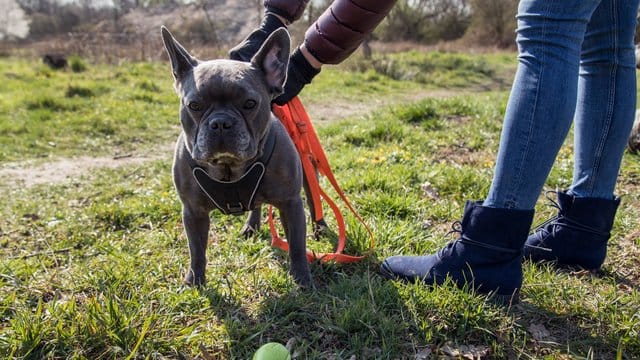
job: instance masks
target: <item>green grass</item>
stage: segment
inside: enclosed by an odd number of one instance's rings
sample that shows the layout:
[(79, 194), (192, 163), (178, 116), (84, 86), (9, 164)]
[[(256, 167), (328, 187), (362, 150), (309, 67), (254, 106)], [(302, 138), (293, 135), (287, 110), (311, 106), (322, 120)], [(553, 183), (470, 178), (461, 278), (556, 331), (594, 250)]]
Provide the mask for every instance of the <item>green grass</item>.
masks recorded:
[(513, 54), (506, 53), (500, 54), (469, 54), (434, 52), (425, 52), (412, 51), (394, 54), (377, 54), (368, 60), (355, 57), (346, 63), (346, 67), (362, 72), (380, 74), (396, 80), (417, 82), (423, 86), (442, 88), (472, 88), (488, 90), (509, 85), (515, 64)]
[[(53, 156), (122, 154), (143, 148), (150, 148), (162, 142), (169, 142), (177, 131), (177, 98), (172, 89), (170, 72), (166, 64), (124, 64), (118, 67), (103, 65), (77, 65), (73, 71), (54, 71), (41, 64), (36, 64), (23, 60), (6, 59), (0, 59), (0, 94), (0, 134), (0, 163), (28, 158), (45, 158)], [(73, 58), (73, 64), (85, 64), (80, 60)], [(78, 71), (81, 66), (91, 68)]]
[[(507, 94), (496, 91), (373, 109), (370, 113), (318, 126), (317, 130), (342, 188), (375, 232), (376, 252), (361, 263), (349, 265), (311, 264), (317, 290), (301, 292), (289, 278), (287, 255), (270, 247), (268, 230), (244, 241), (240, 235), (243, 219), (214, 213), (208, 252), (207, 286), (197, 289), (183, 287), (180, 283), (188, 265), (188, 251), (180, 217), (180, 205), (170, 179), (170, 157), (140, 165), (98, 171), (91, 176), (73, 182), (27, 188), (4, 186), (0, 220), (0, 357), (26, 359), (161, 359), (223, 358), (248, 359), (261, 344), (271, 341), (290, 343), (298, 359), (409, 358), (430, 353), (434, 358), (471, 345), (488, 358), (636, 358), (640, 352), (640, 270), (638, 237), (627, 236), (640, 230), (640, 157), (626, 153), (618, 191), (625, 195), (613, 232), (609, 256), (601, 275), (584, 274), (526, 263), (521, 305), (506, 310), (471, 292), (448, 285), (433, 289), (383, 280), (377, 273), (380, 261), (391, 254), (430, 254), (452, 238), (445, 236), (452, 222), (461, 216), (465, 200), (482, 198), (488, 190)], [(26, 158), (85, 154), (88, 139), (104, 119), (88, 124), (69, 120), (77, 114), (81, 119), (100, 103), (105, 115), (115, 125), (110, 139), (99, 139), (91, 146), (99, 153), (114, 153), (128, 137), (147, 140), (129, 143), (130, 149), (156, 145), (175, 136), (176, 106), (165, 65), (131, 64), (116, 68), (98, 66), (99, 74), (30, 70), (25, 62), (2, 59), (4, 73), (15, 73), (16, 80), (0, 82), (2, 109), (15, 109), (23, 122), (32, 120), (41, 133), (11, 130), (11, 142), (3, 137), (3, 162)], [(548, 188), (567, 187), (571, 180), (571, 145), (568, 141), (548, 182)], [(349, 216), (347, 253), (360, 255), (368, 250), (367, 233)], [(328, 70), (317, 86), (321, 88), (338, 78), (369, 76), (338, 68)], [(395, 84), (397, 92), (413, 89), (418, 82), (381, 77), (374, 84)], [(359, 81), (345, 96), (365, 101), (372, 90)], [(311, 249), (328, 250), (332, 238), (308, 241)], [(38, 113), (49, 113), (53, 128), (48, 130), (33, 118)], [(535, 221), (540, 222), (552, 212), (541, 199)], [(117, 99), (132, 99), (138, 96), (161, 100), (165, 103), (136, 100), (118, 103)], [(148, 117), (122, 118), (135, 113), (144, 107)], [(36, 147), (32, 143), (56, 141), (57, 147)], [(56, 87), (37, 73), (49, 73), (50, 79), (61, 80)], [(0, 119), (2, 129), (14, 129), (7, 118)]]
[[(80, 58), (73, 57), (71, 70), (55, 71), (39, 63), (0, 57), (0, 134), (0, 164), (17, 160), (86, 155), (96, 156), (129, 154), (135, 151), (152, 151), (159, 144), (169, 144), (179, 132), (177, 116), (178, 99), (174, 92), (168, 63), (125, 63), (119, 66), (88, 64)], [(355, 57), (341, 67), (327, 66), (302, 96), (309, 103), (321, 106), (330, 106), (340, 103), (362, 104), (377, 98), (390, 100), (385, 103), (393, 103), (426, 89), (455, 89), (484, 87), (493, 89), (504, 88), (502, 76), (512, 65), (507, 64), (504, 55), (485, 55), (474, 57), (468, 55), (436, 53), (431, 54), (407, 53), (366, 60)], [(382, 71), (380, 64), (393, 64), (394, 69), (401, 69), (416, 76), (399, 76), (396, 72)]]
[(490, 54), (474, 55), (434, 52), (425, 53), (415, 52), (392, 54), (377, 54), (371, 59), (364, 59), (357, 53), (338, 67), (325, 66), (319, 76), (306, 88), (302, 96), (307, 102), (314, 103), (318, 102), (330, 106), (334, 103), (347, 100), (353, 103), (367, 102), (373, 104), (379, 103), (381, 98), (391, 98), (396, 102), (421, 92), (438, 90), (442, 92), (501, 90), (507, 90), (512, 79), (515, 66), (515, 57), (511, 54)]

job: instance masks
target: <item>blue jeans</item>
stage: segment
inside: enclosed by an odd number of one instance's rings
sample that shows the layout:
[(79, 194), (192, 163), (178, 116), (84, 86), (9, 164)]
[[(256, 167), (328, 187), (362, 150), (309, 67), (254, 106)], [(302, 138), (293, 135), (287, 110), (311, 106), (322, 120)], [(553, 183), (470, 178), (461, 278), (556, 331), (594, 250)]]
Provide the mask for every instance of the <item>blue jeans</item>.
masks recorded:
[(575, 160), (574, 173), (570, 193), (579, 197), (594, 197), (612, 199), (622, 157), (633, 122), (636, 103), (635, 55), (633, 41), (639, 0), (521, 0), (519, 5), (517, 39), (519, 54), (519, 63), (506, 111), (493, 181), (484, 206), (532, 210), (573, 121), (574, 125)]

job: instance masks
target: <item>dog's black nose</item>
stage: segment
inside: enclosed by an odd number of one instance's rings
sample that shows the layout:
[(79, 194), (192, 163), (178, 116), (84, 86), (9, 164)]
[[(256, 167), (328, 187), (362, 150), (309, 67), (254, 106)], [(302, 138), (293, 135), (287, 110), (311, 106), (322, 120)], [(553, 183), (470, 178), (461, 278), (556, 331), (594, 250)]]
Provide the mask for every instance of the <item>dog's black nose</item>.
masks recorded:
[(216, 130), (223, 131), (232, 128), (233, 123), (232, 120), (226, 117), (218, 117), (210, 120), (209, 125), (212, 130)]

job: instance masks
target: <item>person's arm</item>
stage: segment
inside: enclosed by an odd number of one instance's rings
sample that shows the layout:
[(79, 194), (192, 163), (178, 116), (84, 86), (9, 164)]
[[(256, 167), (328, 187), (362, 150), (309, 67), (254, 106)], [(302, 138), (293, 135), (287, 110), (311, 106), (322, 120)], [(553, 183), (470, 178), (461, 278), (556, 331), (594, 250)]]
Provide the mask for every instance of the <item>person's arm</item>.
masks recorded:
[(250, 34), (239, 44), (229, 51), (229, 57), (234, 60), (249, 62), (259, 49), (268, 36), (278, 28), (287, 26), (301, 17), (309, 0), (264, 0), (265, 12), (261, 25)]
[(330, 6), (305, 33), (304, 48), (319, 62), (323, 64), (338, 64), (351, 55), (365, 39), (380, 23), (388, 14), (397, 0), (336, 0)]
[[(276, 104), (281, 105), (285, 104), (299, 93), (305, 85), (310, 83), (319, 72), (322, 64), (338, 64), (352, 54), (364, 40), (379, 24), (390, 11), (397, 0), (335, 0), (306, 32), (303, 44), (294, 50), (290, 58), (287, 74), (287, 80), (283, 94), (274, 100)], [(284, 27), (302, 16), (308, 0), (264, 0), (266, 10), (262, 25), (252, 33), (242, 42), (230, 51), (230, 58), (243, 61), (249, 61), (269, 35), (279, 27)]]
[(337, 64), (349, 57), (386, 16), (397, 0), (336, 0), (329, 7), (306, 32), (303, 44), (294, 51), (290, 59), (284, 93), (275, 99), (274, 103), (281, 105), (285, 104), (298, 95), (305, 85), (310, 83), (319, 72), (322, 64)]

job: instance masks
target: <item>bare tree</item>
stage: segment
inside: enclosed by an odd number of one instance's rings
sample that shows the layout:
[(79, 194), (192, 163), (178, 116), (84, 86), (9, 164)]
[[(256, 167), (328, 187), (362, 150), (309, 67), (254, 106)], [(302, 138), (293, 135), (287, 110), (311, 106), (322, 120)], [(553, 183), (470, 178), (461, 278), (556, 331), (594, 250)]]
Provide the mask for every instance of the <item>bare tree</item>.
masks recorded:
[(113, 0), (113, 15), (114, 25), (118, 28), (120, 18), (123, 16), (131, 9), (135, 6), (135, 0)]
[(496, 45), (500, 47), (514, 46), (515, 32), (516, 23), (515, 16), (517, 12), (518, 0), (471, 0), (473, 15), (473, 21), (470, 27), (469, 37), (477, 43), (483, 45)]
[(136, 8), (151, 8), (156, 6), (171, 5), (176, 5), (182, 2), (178, 0), (132, 0), (132, 4), (131, 5)]
[(422, 42), (434, 42), (440, 40), (449, 40), (457, 38), (463, 35), (470, 21), (470, 8), (467, 0), (401, 0), (395, 5), (378, 33), (381, 39), (389, 41), (402, 40), (408, 40)]
[(0, 8), (4, 9), (0, 13), (0, 39), (15, 38), (25, 38), (29, 31), (29, 21), (24, 10), (21, 7), (15, 0), (0, 0)]
[(29, 13), (34, 12), (39, 12), (48, 14), (52, 14), (52, 9), (56, 6), (52, 1), (46, 0), (17, 0), (16, 2), (20, 4), (21, 7)]
[(257, 17), (258, 19), (262, 19), (264, 10), (263, 1), (264, 0), (253, 0), (253, 7), (254, 5), (257, 11)]
[(211, 4), (214, 8), (216, 5), (220, 5), (220, 3), (224, 3), (224, 0), (217, 0), (213, 1), (203, 0), (198, 0), (195, 2), (197, 6), (202, 12), (207, 25), (208, 25), (208, 29), (202, 31), (208, 32), (207, 36), (203, 38), (211, 39), (216, 44), (219, 40), (218, 34), (217, 36), (218, 31), (216, 23), (210, 14), (208, 8)]

